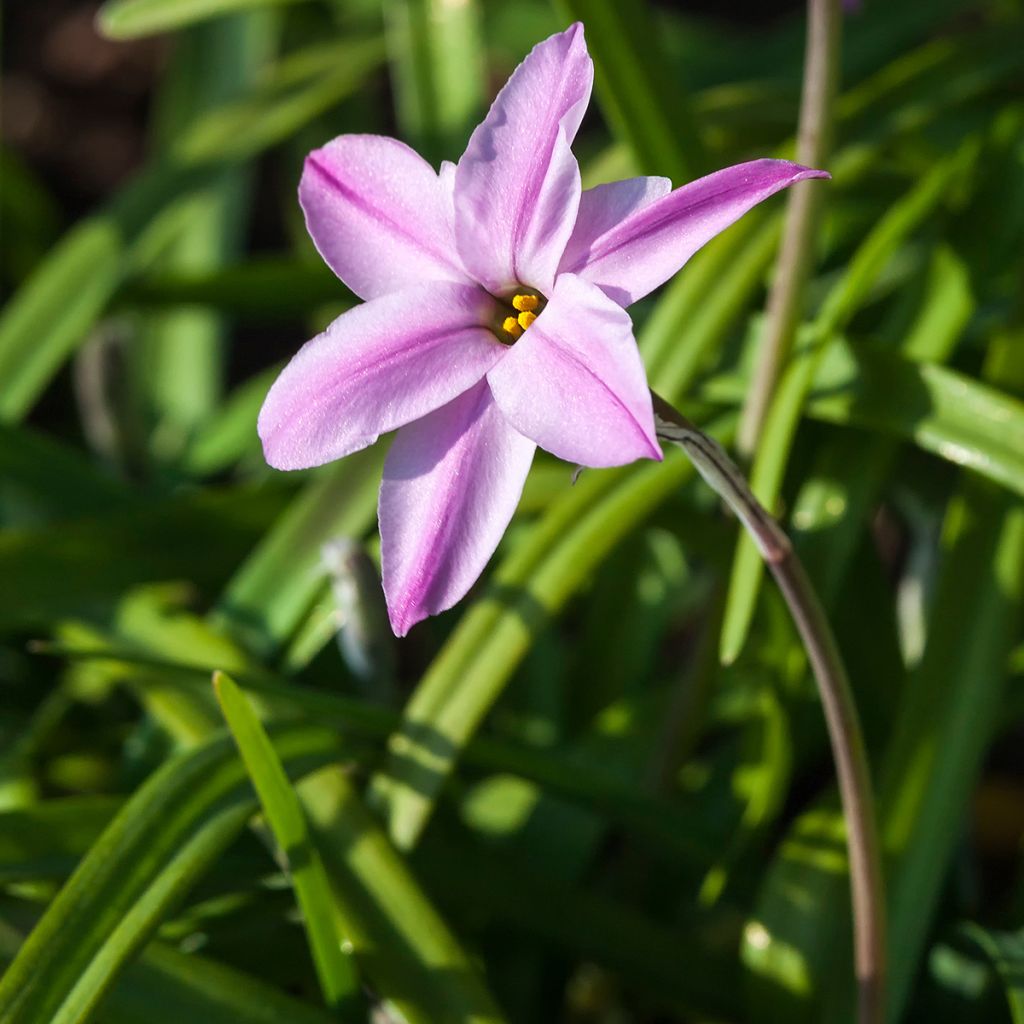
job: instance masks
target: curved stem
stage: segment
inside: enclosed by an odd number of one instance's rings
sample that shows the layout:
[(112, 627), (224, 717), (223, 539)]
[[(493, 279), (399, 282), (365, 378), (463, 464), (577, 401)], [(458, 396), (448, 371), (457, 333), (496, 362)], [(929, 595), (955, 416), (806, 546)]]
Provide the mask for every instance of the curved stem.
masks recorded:
[(755, 498), (745, 480), (723, 449), (660, 397), (653, 395), (658, 437), (681, 447), (700, 473), (735, 512), (756, 543), (777, 582), (804, 645), (817, 684), (829, 734), (847, 832), (858, 993), (858, 1021), (862, 1024), (881, 1024), (885, 1017), (886, 927), (884, 885), (871, 781), (862, 731), (849, 682), (829, 624), (812, 585), (786, 534)]
[[(790, 190), (783, 236), (776, 273), (767, 302), (763, 332), (758, 348), (758, 360), (742, 415), (737, 438), (737, 450), (748, 459), (754, 452), (782, 370), (789, 356), (801, 312), (804, 289), (813, 262), (815, 234), (820, 206), (824, 194), (820, 181), (798, 182)], [(837, 83), (841, 16), (839, 0), (808, 0), (808, 32), (795, 161), (809, 167), (822, 167), (828, 156)]]

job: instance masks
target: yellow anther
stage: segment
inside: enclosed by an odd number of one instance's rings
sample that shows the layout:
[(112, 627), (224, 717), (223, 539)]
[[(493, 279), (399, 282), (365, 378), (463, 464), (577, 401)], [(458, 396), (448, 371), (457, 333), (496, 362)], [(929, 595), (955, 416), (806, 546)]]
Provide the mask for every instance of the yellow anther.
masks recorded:
[(528, 328), (537, 318), (536, 314), (530, 311), (524, 311), (518, 314), (518, 325), (524, 330)]
[(502, 324), (503, 330), (514, 338), (520, 338), (523, 329), (520, 325), (515, 317), (510, 316), (505, 318)]
[[(518, 311), (523, 312), (532, 312), (536, 310), (539, 304), (539, 300), (537, 296), (523, 293), (525, 294), (517, 294), (513, 297), (512, 302), (513, 307)], [(524, 327), (529, 325), (523, 324)]]

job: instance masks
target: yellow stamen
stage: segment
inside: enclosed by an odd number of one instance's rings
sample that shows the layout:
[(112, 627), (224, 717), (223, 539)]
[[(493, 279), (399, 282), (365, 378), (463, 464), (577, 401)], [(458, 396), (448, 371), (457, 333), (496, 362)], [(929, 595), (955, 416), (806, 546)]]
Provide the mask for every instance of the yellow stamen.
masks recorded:
[(537, 296), (531, 294), (521, 293), (515, 295), (512, 300), (512, 304), (515, 309), (520, 312), (532, 312), (536, 310), (539, 304), (539, 300)]
[(518, 325), (524, 330), (528, 328), (537, 318), (536, 314), (530, 311), (525, 311), (518, 314)]
[(502, 324), (503, 330), (514, 338), (518, 338), (521, 336), (523, 329), (517, 321), (515, 317), (510, 316), (505, 318)]

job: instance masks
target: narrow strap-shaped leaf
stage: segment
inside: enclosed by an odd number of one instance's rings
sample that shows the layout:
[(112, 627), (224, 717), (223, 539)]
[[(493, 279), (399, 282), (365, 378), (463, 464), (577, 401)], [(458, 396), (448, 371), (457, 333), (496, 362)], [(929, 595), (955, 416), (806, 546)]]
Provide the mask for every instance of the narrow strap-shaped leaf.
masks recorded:
[(704, 149), (691, 108), (686, 85), (661, 51), (657, 24), (645, 0), (636, 0), (626, 6), (613, 0), (560, 0), (560, 5), (570, 17), (584, 22), (589, 50), (596, 64), (595, 89), (599, 103), (619, 136), (631, 146), (641, 173), (667, 176), (677, 187), (706, 171)]
[[(958, 371), (931, 363), (919, 363), (867, 344), (855, 349), (839, 336), (829, 341), (806, 399), (805, 415), (824, 422), (864, 428), (911, 442), (942, 459), (966, 467), (1016, 493), (1024, 494), (1024, 402)], [(743, 382), (738, 378), (710, 379), (698, 394), (707, 401), (735, 403), (741, 401)]]
[[(105, 1024), (178, 1024), (183, 1021), (200, 1021), (204, 1024), (279, 1024), (282, 1020), (292, 1024), (336, 1024), (338, 1018), (331, 1012), (308, 1005), (280, 991), (257, 977), (199, 955), (183, 953), (169, 945), (157, 941), (149, 944), (134, 963), (129, 965), (102, 1004), (102, 1014)], [(0, 922), (0, 962), (13, 959), (21, 942), (21, 935)]]
[(388, 51), (398, 119), (404, 137), (432, 163), (458, 159), (484, 107), (485, 89), (483, 50), (480, 28), (480, 13), (476, 0), (462, 0), (458, 4), (440, 0), (384, 0)]
[(257, 654), (267, 657), (278, 652), (287, 642), (310, 609), (318, 592), (327, 589), (327, 575), (320, 556), (323, 544), (339, 537), (361, 537), (374, 521), (383, 454), (378, 445), (350, 457), (325, 471), (301, 492), (232, 579), (211, 616), (214, 624), (227, 630)]
[(113, 39), (129, 39), (180, 28), (216, 17), (248, 10), (297, 2), (297, 0), (108, 0), (100, 9), (97, 16), (99, 27), (104, 34)]
[(456, 940), (411, 873), (404, 859), (397, 853), (344, 774), (335, 767), (320, 770), (298, 784), (297, 789), (317, 833), (320, 850), (329, 871), (341, 927), (356, 956), (386, 1004), (393, 1006), (408, 1024), (500, 1024), (505, 1019), (484, 984), (477, 967)]
[(359, 989), (351, 961), (343, 950), (342, 936), (336, 926), (328, 880), (319, 853), (311, 841), (302, 808), (270, 739), (245, 696), (228, 676), (217, 672), (214, 677), (214, 686), (223, 714), (237, 745), (293, 884), (322, 990), (328, 1005), (338, 1006), (357, 997)]
[[(137, 457), (141, 455), (158, 464), (177, 463), (194, 430), (219, 406), (224, 385), (224, 322), (208, 310), (182, 308), (155, 313), (141, 320), (125, 356), (132, 417), (123, 416), (121, 444)], [(277, 20), (263, 13), (231, 16), (189, 28), (178, 37), (154, 100), (152, 144), (158, 156), (165, 156), (175, 139), (204, 113), (236, 99), (255, 88), (276, 46)], [(160, 268), (197, 272), (237, 258), (249, 201), (251, 173), (243, 164), (227, 167), (202, 190), (189, 220), (159, 259)]]
[(150, 263), (176, 234), (200, 190), (220, 173), (226, 162), (244, 160), (292, 135), (297, 129), (356, 87), (381, 62), (382, 50), (379, 40), (349, 40), (320, 49), (315, 62), (302, 52), (283, 60), (266, 85), (249, 97), (209, 112), (175, 142), (173, 162), (149, 167), (102, 211), (83, 221), (59, 241), (50, 255), (30, 276), (0, 313), (0, 421), (18, 420), (26, 414), (66, 358), (83, 339), (125, 277)]
[(960, 930), (965, 937), (985, 954), (1002, 986), (1006, 1002), (1013, 1024), (1024, 1024), (1024, 934), (1017, 932), (996, 931), (972, 922), (963, 925)]
[[(49, 906), (0, 981), (0, 1018), (7, 1024), (76, 1024), (87, 1019), (127, 964), (169, 912), (245, 824), (255, 805), (244, 771), (230, 738), (218, 737), (166, 763), (135, 792), (93, 846)], [(291, 768), (309, 770), (340, 752), (334, 734), (314, 727), (291, 727), (276, 735), (281, 756)]]
[[(782, 379), (767, 416), (751, 474), (752, 489), (763, 505), (771, 511), (777, 503), (789, 455), (820, 358), (831, 335), (841, 331), (865, 298), (887, 262), (905, 240), (944, 199), (952, 182), (969, 166), (975, 154), (975, 146), (967, 145), (940, 163), (889, 210), (857, 250), (844, 275), (827, 296), (813, 324), (801, 334), (796, 356)], [(739, 537), (729, 587), (720, 648), (721, 658), (727, 663), (734, 661), (743, 646), (752, 617), (765, 568), (756, 550), (746, 536)]]
[(372, 797), (387, 815), (389, 834), (400, 848), (414, 847), (454, 761), (500, 693), (537, 632), (560, 609), (592, 570), (624, 534), (678, 487), (691, 472), (689, 462), (669, 457), (662, 466), (645, 466), (587, 475), (551, 509), (498, 569), (484, 598), (470, 609), (424, 676), (406, 707), (401, 727), (391, 739), (387, 767), (373, 782)]

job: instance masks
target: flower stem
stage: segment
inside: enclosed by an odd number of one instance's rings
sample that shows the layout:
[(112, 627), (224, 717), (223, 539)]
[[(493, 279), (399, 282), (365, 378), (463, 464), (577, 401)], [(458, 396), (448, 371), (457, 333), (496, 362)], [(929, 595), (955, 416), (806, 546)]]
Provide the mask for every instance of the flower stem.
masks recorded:
[(829, 624), (812, 585), (786, 534), (753, 495), (746, 481), (721, 447), (661, 398), (653, 394), (656, 426), (659, 438), (682, 448), (703, 478), (727, 502), (749, 532), (775, 578), (801, 638), (815, 677), (828, 729), (846, 824), (852, 900), (859, 1024), (882, 1024), (885, 1014), (886, 913), (880, 850), (871, 781), (863, 735), (849, 682)]
[[(804, 291), (813, 261), (817, 225), (824, 192), (818, 181), (799, 182), (791, 187), (777, 269), (769, 295), (756, 366), (738, 430), (737, 449), (746, 460), (753, 455), (780, 376), (789, 355), (801, 315)], [(808, 26), (803, 83), (795, 159), (805, 166), (819, 168), (826, 162), (831, 143), (834, 102), (837, 89), (841, 18), (840, 0), (808, 0)]]

